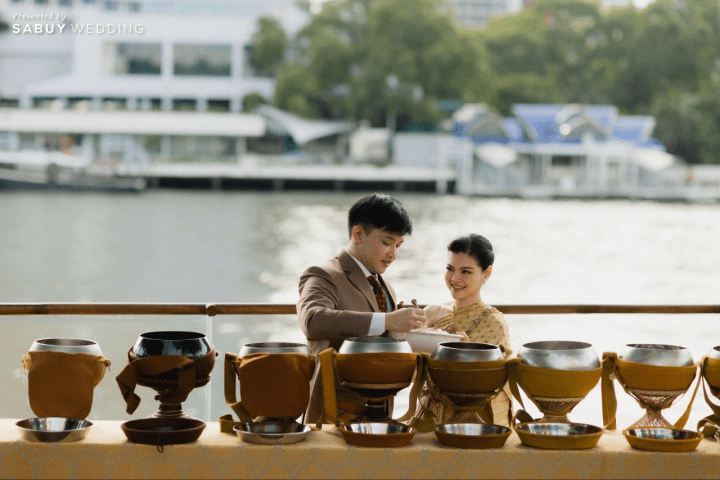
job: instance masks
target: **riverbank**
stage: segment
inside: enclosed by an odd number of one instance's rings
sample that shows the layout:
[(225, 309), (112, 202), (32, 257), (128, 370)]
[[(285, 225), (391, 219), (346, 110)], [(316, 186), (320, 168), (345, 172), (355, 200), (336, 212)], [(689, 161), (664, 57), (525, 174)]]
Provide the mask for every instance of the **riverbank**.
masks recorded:
[[(314, 164), (258, 165), (171, 163), (149, 165), (144, 168), (141, 174), (150, 188), (216, 190), (269, 191), (330, 191), (339, 192), (372, 191), (451, 194), (457, 192), (458, 180), (454, 171), (449, 168), (430, 169), (395, 166), (379, 166), (363, 164), (322, 165)], [(567, 188), (560, 183), (549, 185), (510, 185), (506, 186), (475, 184), (466, 192), (467, 196), (485, 198), (511, 198), (533, 200), (625, 200), (700, 203), (720, 203), (720, 188), (696, 186), (672, 187), (620, 188), (600, 190), (589, 188)]]

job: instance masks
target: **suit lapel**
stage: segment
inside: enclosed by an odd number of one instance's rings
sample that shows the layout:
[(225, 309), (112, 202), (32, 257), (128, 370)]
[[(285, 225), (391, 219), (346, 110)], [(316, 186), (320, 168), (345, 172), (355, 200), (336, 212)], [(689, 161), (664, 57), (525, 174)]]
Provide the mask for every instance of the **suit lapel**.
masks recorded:
[(371, 286), (357, 262), (343, 249), (338, 256), (338, 258), (348, 279), (354, 286), (360, 290), (367, 299), (375, 312), (379, 312), (379, 307)]

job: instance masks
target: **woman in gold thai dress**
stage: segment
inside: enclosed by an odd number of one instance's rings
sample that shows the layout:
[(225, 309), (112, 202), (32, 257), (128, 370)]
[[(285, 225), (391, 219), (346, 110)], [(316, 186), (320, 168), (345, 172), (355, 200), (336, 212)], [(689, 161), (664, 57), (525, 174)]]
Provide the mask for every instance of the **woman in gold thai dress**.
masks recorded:
[[(438, 329), (464, 335), (466, 341), (494, 344), (500, 346), (506, 358), (511, 354), (508, 325), (500, 311), (481, 300), (481, 289), (490, 277), (494, 260), (494, 254), (491, 243), (484, 236), (472, 234), (453, 240), (448, 246), (448, 262), (446, 268), (445, 281), (453, 299), (450, 303), (443, 305), (428, 305), (425, 309), (429, 328)], [(446, 409), (444, 404), (430, 393), (426, 386), (421, 396), (416, 418), (426, 418), (431, 411), (437, 424), (446, 422), (453, 412)], [(511, 398), (507, 385), (491, 403), (493, 414), (492, 423), (509, 426), (511, 411)]]

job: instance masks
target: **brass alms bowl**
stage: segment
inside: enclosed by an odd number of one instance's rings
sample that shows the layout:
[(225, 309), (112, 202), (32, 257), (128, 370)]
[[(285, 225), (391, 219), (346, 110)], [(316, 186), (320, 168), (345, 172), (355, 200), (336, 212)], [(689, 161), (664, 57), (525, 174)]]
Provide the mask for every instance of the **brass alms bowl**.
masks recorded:
[(102, 356), (102, 352), (97, 342), (91, 340), (67, 338), (47, 338), (35, 340), (28, 351), (51, 351), (69, 353), (81, 353)]
[(340, 354), (355, 354), (378, 353), (413, 353), (410, 345), (403, 339), (399, 339), (387, 337), (352, 337), (344, 341), (338, 352)]
[(525, 365), (542, 368), (561, 370), (575, 370), (579, 371), (596, 369), (600, 367), (599, 357), (591, 344), (583, 342), (571, 341), (541, 341), (524, 344), (518, 352), (518, 356)]
[(626, 361), (648, 365), (674, 367), (681, 367), (693, 365), (693, 359), (689, 350), (684, 347), (672, 345), (658, 344), (626, 344), (618, 356)]
[(282, 342), (264, 342), (260, 343), (253, 343), (245, 344), (240, 350), (239, 357), (243, 357), (250, 354), (259, 353), (301, 353), (309, 355), (311, 354), (310, 350), (306, 344)]
[(445, 342), (437, 345), (430, 357), (436, 360), (464, 362), (482, 362), (502, 360), (505, 356), (497, 345), (475, 342)]
[(720, 359), (720, 346), (715, 346), (708, 354), (707, 356), (711, 358)]

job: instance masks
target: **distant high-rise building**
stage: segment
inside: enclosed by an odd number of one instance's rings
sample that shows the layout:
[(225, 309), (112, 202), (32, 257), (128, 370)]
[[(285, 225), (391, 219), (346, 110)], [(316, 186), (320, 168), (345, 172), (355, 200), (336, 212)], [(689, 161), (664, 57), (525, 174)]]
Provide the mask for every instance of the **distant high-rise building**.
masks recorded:
[(601, 7), (604, 9), (608, 9), (616, 7), (628, 7), (633, 5), (633, 2), (630, 0), (601, 0)]
[(480, 27), (485, 25), (490, 18), (497, 16), (508, 14), (517, 13), (524, 7), (523, 0), (445, 0), (455, 18), (458, 23), (470, 27)]

